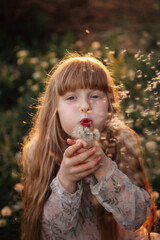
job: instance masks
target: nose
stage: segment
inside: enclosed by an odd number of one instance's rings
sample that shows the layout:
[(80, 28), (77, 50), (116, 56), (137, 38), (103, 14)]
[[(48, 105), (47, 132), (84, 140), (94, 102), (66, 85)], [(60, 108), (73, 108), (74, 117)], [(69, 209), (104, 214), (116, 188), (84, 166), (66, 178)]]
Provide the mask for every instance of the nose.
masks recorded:
[(89, 101), (85, 100), (83, 100), (80, 107), (80, 112), (87, 113), (89, 113), (91, 111), (91, 107)]

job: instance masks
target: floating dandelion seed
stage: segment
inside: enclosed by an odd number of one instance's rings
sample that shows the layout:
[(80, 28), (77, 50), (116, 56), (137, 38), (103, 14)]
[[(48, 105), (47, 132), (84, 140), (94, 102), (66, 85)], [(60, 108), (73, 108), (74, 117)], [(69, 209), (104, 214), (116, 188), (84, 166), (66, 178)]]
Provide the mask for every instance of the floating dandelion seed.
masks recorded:
[(141, 52), (140, 49), (134, 56), (134, 57), (136, 60), (139, 56)]
[(140, 97), (135, 97), (135, 100), (138, 101), (140, 100)]
[(128, 76), (132, 82), (134, 79), (136, 74), (134, 70), (130, 69), (128, 72)]
[(84, 31), (88, 34), (90, 34), (90, 31), (87, 29)]
[(127, 51), (126, 49), (122, 49), (121, 52), (122, 55), (125, 55)]
[(156, 69), (156, 67), (155, 66), (151, 66), (151, 69)]
[(110, 54), (113, 55), (115, 54), (115, 51), (109, 51)]
[(52, 152), (50, 152), (49, 155), (53, 157), (54, 157), (54, 153)]

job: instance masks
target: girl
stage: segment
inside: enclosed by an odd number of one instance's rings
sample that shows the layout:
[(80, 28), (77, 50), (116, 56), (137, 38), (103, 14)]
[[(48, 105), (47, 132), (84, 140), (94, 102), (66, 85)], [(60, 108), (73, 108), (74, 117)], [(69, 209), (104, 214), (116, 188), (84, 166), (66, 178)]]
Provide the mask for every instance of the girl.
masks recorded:
[[(155, 208), (150, 196), (151, 190), (145, 175), (137, 145), (136, 134), (119, 120), (119, 115), (120, 111), (115, 86), (105, 66), (98, 60), (92, 57), (82, 57), (77, 55), (70, 58), (66, 58), (58, 64), (56, 69), (51, 72), (44, 96), (41, 100), (40, 106), (35, 117), (33, 128), (29, 135), (29, 141), (24, 147), (23, 169), (24, 189), (23, 203), (24, 211), (22, 226), (22, 239), (29, 240), (75, 240), (117, 240), (150, 239), (150, 231), (152, 224), (155, 219)], [(83, 129), (77, 131), (77, 126)], [(89, 139), (84, 137), (86, 134)], [(141, 226), (144, 224), (143, 231)], [(141, 231), (137, 230), (141, 227)]]

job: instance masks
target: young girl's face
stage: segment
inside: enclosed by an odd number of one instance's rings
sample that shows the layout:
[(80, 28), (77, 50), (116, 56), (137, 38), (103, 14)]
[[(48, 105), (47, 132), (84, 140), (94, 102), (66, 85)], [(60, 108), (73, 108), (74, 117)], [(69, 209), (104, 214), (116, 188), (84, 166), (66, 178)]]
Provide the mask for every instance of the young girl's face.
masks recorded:
[(64, 131), (71, 137), (73, 137), (73, 131), (76, 126), (82, 124), (80, 125), (86, 126), (92, 129), (97, 128), (100, 132), (104, 129), (108, 111), (108, 103), (106, 95), (103, 91), (98, 90), (94, 89), (76, 89), (78, 90), (72, 92), (68, 92), (62, 96), (59, 96), (58, 101), (58, 112), (61, 125)]

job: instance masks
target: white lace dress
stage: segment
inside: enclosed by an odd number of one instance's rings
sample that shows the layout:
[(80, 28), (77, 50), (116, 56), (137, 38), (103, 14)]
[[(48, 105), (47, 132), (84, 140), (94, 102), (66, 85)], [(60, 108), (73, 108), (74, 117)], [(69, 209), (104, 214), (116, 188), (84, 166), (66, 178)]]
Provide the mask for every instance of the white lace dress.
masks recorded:
[[(112, 161), (112, 167), (103, 180), (97, 183), (92, 176), (85, 178), (83, 184), (82, 190), (78, 185), (77, 190), (74, 194), (72, 194), (66, 191), (59, 182), (58, 177), (54, 178), (51, 184), (52, 192), (44, 207), (42, 225), (42, 236), (43, 240), (100, 240), (100, 237), (93, 209), (92, 196), (94, 195), (102, 206), (109, 212), (113, 214), (114, 218), (118, 224), (118, 240), (143, 240), (147, 239), (146, 234), (135, 230), (140, 228), (150, 214), (151, 210), (151, 202), (149, 194), (143, 189), (131, 183), (130, 179), (123, 173), (119, 170), (115, 162)], [(156, 234), (152, 239), (160, 239), (160, 235)]]

